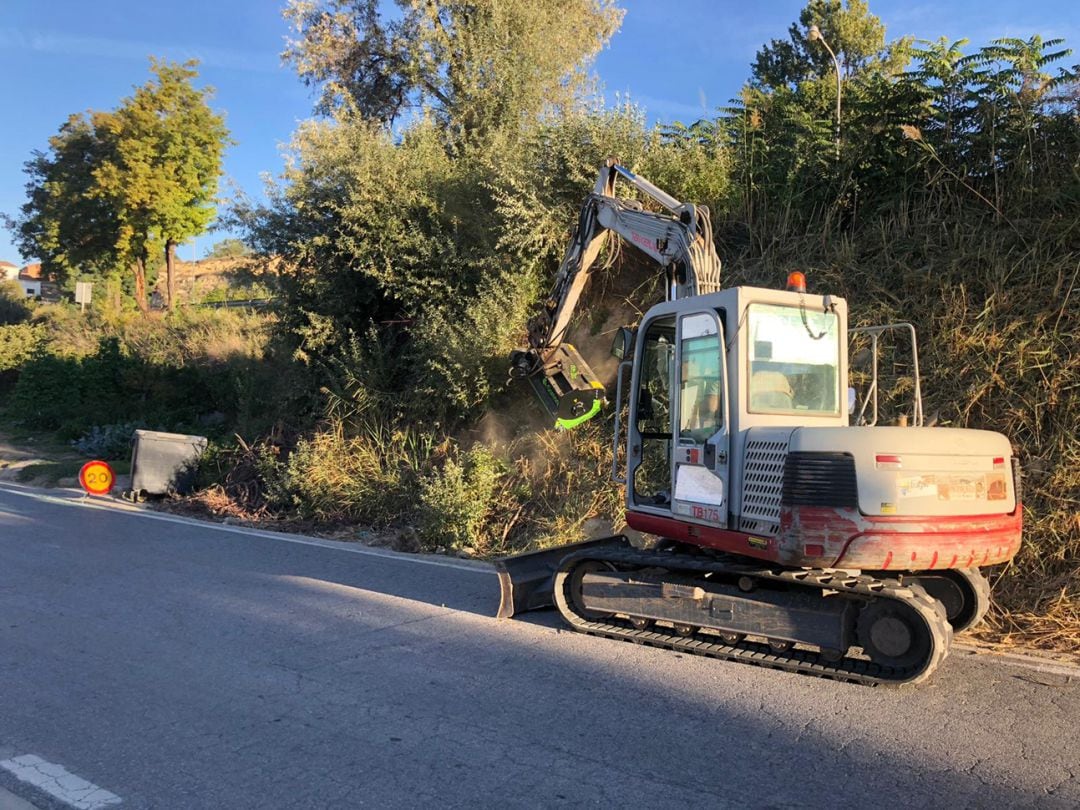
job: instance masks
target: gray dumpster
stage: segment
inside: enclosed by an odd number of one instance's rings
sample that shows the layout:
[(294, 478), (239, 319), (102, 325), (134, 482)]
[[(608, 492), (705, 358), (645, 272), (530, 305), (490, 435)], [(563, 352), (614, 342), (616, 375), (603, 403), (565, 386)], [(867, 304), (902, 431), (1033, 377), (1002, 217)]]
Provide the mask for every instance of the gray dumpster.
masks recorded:
[(194, 487), (198, 461), (207, 448), (208, 440), (201, 436), (175, 434), (143, 430), (136, 430), (134, 434), (131, 468), (131, 493), (137, 495), (187, 494)]

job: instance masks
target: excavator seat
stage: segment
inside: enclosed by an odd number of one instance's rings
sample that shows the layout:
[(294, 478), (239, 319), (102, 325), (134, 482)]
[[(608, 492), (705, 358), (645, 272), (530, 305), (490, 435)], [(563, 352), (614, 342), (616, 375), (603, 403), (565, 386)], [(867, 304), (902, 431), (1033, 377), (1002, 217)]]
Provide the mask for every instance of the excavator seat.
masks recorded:
[(750, 405), (752, 410), (759, 411), (791, 411), (794, 406), (794, 395), (788, 378), (780, 372), (768, 370), (760, 370), (753, 373), (750, 384)]

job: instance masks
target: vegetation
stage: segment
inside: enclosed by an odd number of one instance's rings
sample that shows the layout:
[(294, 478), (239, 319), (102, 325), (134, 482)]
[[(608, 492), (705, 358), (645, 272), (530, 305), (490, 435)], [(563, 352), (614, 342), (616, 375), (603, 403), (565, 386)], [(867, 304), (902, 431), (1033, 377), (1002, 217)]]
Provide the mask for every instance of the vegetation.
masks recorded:
[(18, 281), (10, 280), (0, 282), (0, 325), (18, 324), (27, 321), (32, 311), (31, 305), (27, 301), (22, 287)]
[(228, 238), (215, 243), (207, 253), (204, 258), (208, 259), (231, 258), (238, 258), (250, 255), (250, 250), (242, 240), (234, 238)]
[(90, 455), (126, 456), (125, 440), (136, 427), (227, 436), (239, 430), (250, 435), (273, 433), (281, 413), (297, 400), (292, 391), (303, 386), (280, 362), (269, 331), (269, 317), (237, 310), (215, 311), (184, 309), (149, 319), (129, 313), (112, 314), (94, 308), (85, 316), (69, 305), (42, 306), (30, 322), (0, 327), (0, 399), (7, 419), (21, 427), (53, 434)]
[[(975, 48), (964, 41), (889, 39), (863, 0), (811, 0), (787, 34), (761, 48), (739, 97), (712, 119), (647, 125), (643, 112), (629, 104), (607, 109), (590, 97), (589, 62), (617, 30), (622, 13), (608, 0), (398, 3), (396, 10), (370, 0), (292, 0), (286, 13), (297, 36), (285, 52), (303, 81), (319, 90), (318, 118), (298, 128), (287, 167), (264, 203), (238, 202), (231, 216), (253, 250), (282, 260), (280, 296), (274, 316), (177, 313), (143, 322), (103, 298), (85, 331), (65, 309), (14, 316), (15, 325), (0, 327), (0, 369), (21, 369), (9, 399), (20, 418), (91, 441), (110, 435), (78, 416), (90, 401), (106, 403), (111, 421), (197, 427), (209, 411), (225, 415), (204, 470), (207, 504), (249, 517), (354, 524), (393, 531), (402, 547), (486, 555), (580, 539), (594, 520), (620, 525), (620, 492), (610, 484), (610, 424), (599, 420), (567, 435), (535, 430), (543, 422), (525, 391), (507, 388), (505, 362), (561, 258), (567, 232), (603, 158), (613, 154), (679, 198), (709, 205), (728, 282), (776, 286), (792, 268), (808, 270), (813, 287), (846, 296), (858, 323), (911, 320), (919, 327), (926, 409), (941, 424), (999, 430), (1011, 438), (1026, 471), (1026, 544), (1014, 563), (997, 573), (991, 633), (1058, 646), (1080, 628), (1080, 443), (1080, 308), (1076, 304), (1080, 243), (1080, 71), (1060, 40), (1006, 38)], [(55, 241), (71, 221), (100, 215), (105, 201), (68, 162), (102, 149), (103, 113), (73, 119), (32, 167), (31, 211), (50, 212), (30, 221), (55, 268), (113, 268), (132, 260), (114, 237)], [(600, 342), (615, 319), (634, 318), (662, 295), (656, 274), (613, 245), (576, 328), (576, 343)], [(910, 358), (896, 353), (886, 402), (901, 409), (911, 389)], [(53, 187), (79, 200), (80, 210), (49, 210)], [(812, 26), (836, 53), (843, 105), (837, 121), (837, 71)], [(156, 219), (146, 231), (162, 248), (170, 231)], [(80, 403), (76, 412), (54, 405), (62, 393)]]

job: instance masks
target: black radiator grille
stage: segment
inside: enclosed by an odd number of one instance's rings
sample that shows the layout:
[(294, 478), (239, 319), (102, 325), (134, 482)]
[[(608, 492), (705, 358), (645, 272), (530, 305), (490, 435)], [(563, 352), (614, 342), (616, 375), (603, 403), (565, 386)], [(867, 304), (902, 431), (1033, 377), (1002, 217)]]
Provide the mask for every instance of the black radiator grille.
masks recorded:
[(792, 506), (825, 506), (858, 508), (857, 482), (854, 458), (847, 453), (815, 452), (791, 452), (786, 456), (781, 504)]

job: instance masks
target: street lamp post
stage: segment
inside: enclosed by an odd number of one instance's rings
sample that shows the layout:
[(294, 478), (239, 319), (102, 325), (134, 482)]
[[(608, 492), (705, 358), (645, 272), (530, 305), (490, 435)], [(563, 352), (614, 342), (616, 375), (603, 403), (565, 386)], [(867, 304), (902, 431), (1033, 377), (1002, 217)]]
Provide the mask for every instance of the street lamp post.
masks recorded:
[(820, 41), (829, 54), (833, 61), (835, 69), (837, 89), (836, 94), (835, 133), (835, 140), (836, 156), (838, 160), (840, 156), (841, 108), (841, 78), (840, 67), (835, 54), (826, 41), (817, 25), (811, 25), (808, 32), (808, 37), (810, 41)]

